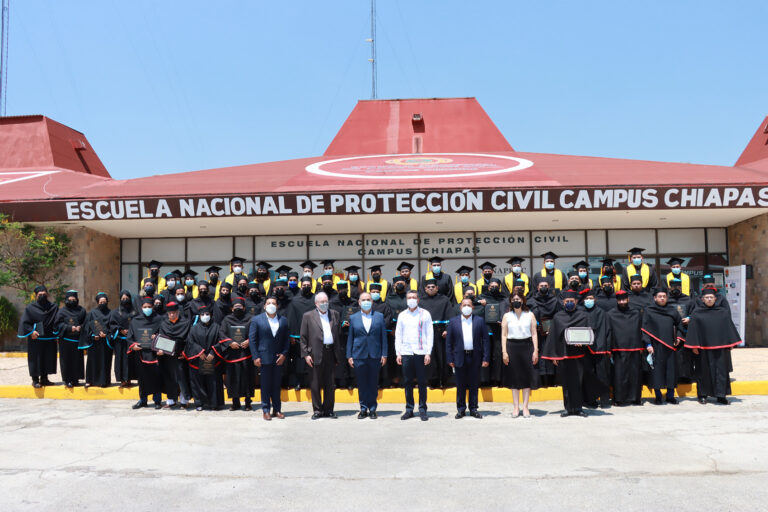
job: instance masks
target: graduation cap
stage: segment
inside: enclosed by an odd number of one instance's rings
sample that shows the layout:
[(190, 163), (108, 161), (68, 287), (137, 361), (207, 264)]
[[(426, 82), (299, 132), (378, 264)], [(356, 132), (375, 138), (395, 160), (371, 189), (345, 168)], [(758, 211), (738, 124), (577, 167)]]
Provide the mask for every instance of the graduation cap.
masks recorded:
[(252, 279), (248, 282), (249, 288), (258, 288), (259, 283), (254, 279)]
[(567, 276), (569, 279), (573, 277), (579, 277), (578, 272), (573, 270), (568, 272), (567, 271)]
[[(520, 279), (517, 279), (513, 281), (513, 287), (520, 287), (524, 288), (525, 286), (525, 281), (524, 281)], [(493, 278), (492, 281), (490, 282), (493, 282)], [(499, 281), (500, 283), (500, 280), (496, 280)]]
[(329, 281), (333, 281), (333, 277), (335, 277), (331, 274), (328, 274), (321, 276), (321, 282)]
[(209, 286), (209, 282), (206, 280), (202, 279), (197, 282), (198, 287), (201, 286)]
[(78, 298), (78, 291), (76, 290), (67, 290), (65, 293), (65, 298), (73, 297)]
[[(502, 283), (500, 279), (494, 277), (490, 279), (490, 284), (497, 284), (501, 285)], [(523, 281), (519, 281), (522, 283), (521, 286), (524, 286), (524, 282)], [(517, 286), (516, 283), (515, 286)]]
[(573, 264), (573, 268), (579, 270), (577, 269), (583, 268), (588, 270), (589, 268), (589, 264), (585, 261), (583, 260)]
[(147, 304), (153, 305), (154, 303), (154, 298), (152, 297), (147, 297), (149, 296), (142, 298), (142, 305)]
[(162, 266), (164, 264), (156, 260), (153, 260), (149, 262), (148, 265), (149, 268), (154, 268), (152, 267), (158, 268)]
[(356, 265), (352, 265), (348, 266), (343, 269), (349, 273), (359, 273), (360, 267)]
[(488, 261), (484, 262), (485, 263), (480, 264), (478, 268), (482, 270), (487, 270), (485, 269), (494, 270), (496, 266), (496, 265)]
[(461, 265), (456, 271), (457, 274), (467, 273), (471, 273), (473, 269), (470, 267), (465, 265)]
[(670, 280), (670, 286), (675, 287), (681, 287), (682, 285), (682, 280), (678, 278), (674, 278)]
[(612, 281), (612, 277), (607, 275), (603, 275), (600, 279), (600, 281), (601, 283), (610, 282)]
[(681, 264), (685, 261), (683, 259), (675, 257), (671, 258), (667, 261), (668, 266), (669, 265), (683, 265)]
[(245, 299), (244, 297), (240, 296), (234, 296), (233, 298), (232, 296), (233, 309), (234, 307), (235, 306), (240, 305), (244, 307)]
[(513, 257), (506, 261), (508, 262), (505, 262), (511, 265), (520, 264), (524, 263), (523, 262), (523, 258), (517, 257)]
[(667, 293), (667, 291), (665, 288), (659, 287), (655, 287), (657, 288), (654, 288), (652, 293), (654, 297), (658, 294), (661, 293)]
[(207, 268), (205, 271), (206, 272), (210, 274), (210, 273), (214, 273), (219, 274), (222, 269), (223, 268), (214, 265)]
[(231, 265), (238, 264), (244, 264), (246, 260), (243, 258), (235, 256), (236, 257), (231, 258), (230, 263)]
[(394, 285), (399, 282), (401, 282), (405, 283), (406, 279), (402, 276), (398, 275), (392, 279), (392, 284)]
[(165, 307), (166, 311), (171, 312), (180, 310), (179, 309), (179, 307), (177, 303), (175, 302), (169, 302)]
[(372, 272), (381, 272), (381, 269), (382, 265), (374, 265), (369, 267), (369, 271)]
[(701, 296), (708, 295), (717, 295), (717, 289), (713, 287), (704, 287), (701, 292)]
[(344, 280), (340, 280), (336, 283), (337, 289), (344, 289), (348, 288), (348, 282)]
[(443, 261), (444, 261), (444, 259), (438, 256), (434, 256), (430, 258), (429, 257), (427, 261), (428, 261), (433, 264), (435, 263), (439, 263)]
[(186, 291), (184, 285), (180, 284), (177, 284), (173, 289), (174, 292), (178, 292), (179, 291), (184, 292)]
[(238, 278), (236, 282), (239, 284), (242, 281), (246, 281), (247, 284), (249, 280), (248, 278), (245, 274), (241, 274), (239, 278)]
[(578, 292), (579, 295), (583, 297), (583, 296), (587, 296), (587, 294), (593, 290), (588, 286), (582, 286), (582, 287)]
[(602, 265), (605, 266), (613, 266), (613, 265), (615, 262), (615, 260), (611, 258), (605, 258), (601, 260)]
[(627, 251), (630, 255), (631, 256), (638, 255), (642, 255), (642, 252), (646, 250), (647, 249), (642, 248), (634, 247)]
[(175, 271), (168, 271), (164, 276), (165, 279), (174, 278), (176, 277), (176, 275)]
[(308, 260), (301, 263), (300, 264), (300, 265), (302, 269), (306, 268), (310, 268), (314, 270), (317, 266), (317, 264), (316, 264), (310, 260)]
[(176, 269), (171, 272), (176, 275), (176, 277), (180, 278), (184, 275), (182, 271), (178, 269)]
[[(279, 277), (275, 280), (274, 285), (277, 286), (286, 286), (287, 284), (287, 279), (284, 277)], [(292, 274), (297, 274), (294, 272), (292, 272)]]
[(625, 290), (621, 289), (615, 292), (617, 299), (628, 299), (628, 294)]
[(403, 261), (397, 266), (397, 270), (400, 271), (404, 269), (411, 270), (413, 269), (414, 265), (408, 262), (404, 261)]
[(300, 279), (301, 284), (302, 283), (307, 282), (313, 282), (313, 278), (309, 276), (302, 276)]
[(715, 282), (713, 275), (707, 274), (703, 276), (702, 280), (703, 284), (714, 284)]
[(630, 277), (630, 283), (637, 281), (643, 282), (642, 281), (642, 276), (639, 274), (635, 274), (631, 276)]
[(382, 287), (381, 283), (371, 283), (370, 285), (370, 289), (371, 291), (376, 290), (381, 291)]
[(286, 280), (294, 277), (298, 279), (298, 272), (292, 271), (287, 273)]
[(563, 298), (566, 299), (578, 299), (579, 297), (579, 293), (573, 290), (570, 290), (563, 292)]
[(108, 301), (108, 296), (106, 292), (100, 291), (95, 295), (95, 299), (98, 303), (98, 300), (102, 297), (106, 298)]
[(546, 260), (547, 259), (552, 259), (554, 260), (558, 258), (558, 256), (554, 253), (550, 251), (549, 251), (542, 254), (541, 255), (542, 258)]
[(198, 313), (198, 314), (207, 313), (209, 312), (209, 309), (207, 305), (201, 305), (197, 307)]
[(286, 265), (282, 265), (278, 267), (274, 270), (279, 274), (287, 274), (291, 271), (291, 267)]
[(321, 261), (321, 263), (324, 267), (327, 266), (334, 266), (332, 265), (336, 262), (335, 261), (334, 259), (325, 259)]
[(229, 283), (228, 282), (224, 282), (223, 284), (222, 282), (220, 289), (222, 289), (231, 290), (233, 286)]
[(195, 271), (190, 269), (188, 270), (186, 270), (183, 275), (185, 277), (189, 276), (193, 278), (197, 276), (199, 274)]
[(433, 278), (429, 279), (426, 279), (425, 282), (425, 286), (433, 285), (437, 285), (437, 280)]
[(273, 267), (272, 266), (272, 265), (264, 261), (260, 261), (256, 263), (255, 266), (258, 269), (262, 269), (267, 270)]

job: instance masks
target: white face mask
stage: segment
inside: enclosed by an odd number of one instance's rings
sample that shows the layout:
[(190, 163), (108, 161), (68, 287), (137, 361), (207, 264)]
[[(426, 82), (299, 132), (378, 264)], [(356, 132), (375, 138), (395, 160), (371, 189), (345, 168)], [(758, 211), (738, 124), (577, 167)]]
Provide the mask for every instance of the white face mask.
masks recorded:
[(407, 299), (407, 304), (409, 308), (409, 309), (413, 309), (417, 307), (418, 303), (418, 300), (414, 298), (409, 298), (411, 299)]
[(306, 272), (306, 270), (303, 274), (303, 276), (308, 277), (312, 277), (312, 272)]
[(166, 283), (167, 287), (170, 288), (174, 287), (176, 283), (175, 284), (175, 280), (167, 280)]
[(268, 314), (272, 315), (276, 313), (277, 309), (276, 305), (271, 303), (265, 306), (265, 310)]
[(233, 267), (233, 271), (235, 274), (239, 274), (242, 273), (243, 269), (243, 267), (241, 266), (235, 266)]
[(210, 321), (211, 317), (209, 314), (204, 314), (206, 315), (200, 315), (200, 319), (202, 323), (206, 324)]
[(464, 306), (461, 308), (462, 314), (466, 317), (467, 317), (472, 314), (473, 308), (469, 306), (468, 306)]
[(521, 267), (519, 266), (513, 266), (512, 269), (515, 274), (520, 274), (521, 272)]
[(176, 295), (176, 298), (178, 302), (182, 302), (186, 297), (186, 296), (182, 294), (180, 295)]

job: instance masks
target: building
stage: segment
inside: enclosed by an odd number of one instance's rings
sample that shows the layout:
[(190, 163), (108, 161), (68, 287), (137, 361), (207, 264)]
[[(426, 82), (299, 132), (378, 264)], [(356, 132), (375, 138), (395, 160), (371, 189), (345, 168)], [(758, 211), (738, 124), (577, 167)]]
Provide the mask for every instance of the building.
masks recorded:
[(751, 264), (754, 277), (748, 281), (746, 341), (752, 346), (768, 344), (768, 318), (761, 316), (761, 306), (768, 298), (768, 254), (764, 240), (768, 222), (768, 116), (733, 167), (532, 153), (514, 150), (474, 98), (359, 101), (323, 156), (124, 180), (112, 179), (84, 135), (42, 116), (0, 118), (0, 211), (28, 223), (59, 226), (72, 234), (78, 263), (70, 281), (88, 297), (105, 288), (114, 295), (121, 287), (136, 290), (150, 259), (164, 261), (162, 272), (187, 266), (201, 273), (212, 264), (224, 265), (234, 255), (247, 259), (247, 270), (258, 260), (295, 267), (305, 259), (335, 258), (337, 271), (350, 264), (383, 265), (385, 278), (392, 278), (398, 261), (411, 260), (421, 276), (428, 268), (427, 258), (437, 254), (447, 259), (444, 269), (451, 272), (464, 263), (474, 268), (487, 259), (498, 265), (497, 274), (509, 273), (508, 257), (521, 256), (528, 274), (542, 269), (541, 253), (551, 250), (561, 256), (556, 266), (567, 271), (574, 262), (587, 258), (593, 279), (597, 277), (600, 260), (607, 255), (625, 263), (630, 246), (646, 247), (647, 259), (665, 276), (669, 256), (680, 256), (695, 283), (708, 271), (721, 283), (724, 265)]

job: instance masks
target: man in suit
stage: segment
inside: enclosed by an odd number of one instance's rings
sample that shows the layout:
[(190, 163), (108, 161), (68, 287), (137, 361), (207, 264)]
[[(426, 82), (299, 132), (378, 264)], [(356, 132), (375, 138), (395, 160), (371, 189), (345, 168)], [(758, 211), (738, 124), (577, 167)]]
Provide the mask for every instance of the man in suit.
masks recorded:
[(490, 358), (490, 340), (487, 327), (483, 318), (473, 315), (473, 308), (472, 299), (466, 298), (461, 301), (461, 315), (451, 318), (448, 324), (446, 334), (446, 353), (448, 365), (454, 369), (457, 387), (457, 407), (458, 411), (455, 418), (459, 419), (465, 416), (466, 408), (466, 396), (468, 388), (470, 416), (481, 420), (482, 416), (478, 411), (478, 389), (481, 367), (488, 367)]
[[(329, 309), (329, 300), (327, 294), (319, 291), (314, 298), (316, 308), (303, 314), (300, 329), (300, 340), (301, 354), (311, 372), (311, 380), (310, 387), (314, 412), (311, 419), (315, 420), (323, 417), (338, 418), (333, 410), (335, 397), (334, 372), (335, 367), (343, 358), (340, 341), (341, 325), (340, 315), (337, 311)], [(323, 394), (321, 400), (321, 389)]]
[(361, 310), (351, 315), (346, 350), (346, 356), (350, 366), (354, 368), (357, 381), (361, 409), (357, 419), (363, 419), (369, 416), (372, 420), (377, 418), (376, 410), (378, 389), (379, 369), (386, 364), (388, 346), (385, 320), (382, 313), (373, 311), (373, 301), (370, 293), (366, 292), (360, 294), (359, 303)]
[(277, 297), (271, 296), (266, 299), (264, 308), (265, 312), (252, 318), (249, 328), (249, 344), (254, 366), (260, 368), (260, 379), (263, 419), (269, 421), (275, 417), (281, 419), (285, 417), (281, 410), (281, 400), (280, 393), (283, 368), (289, 351), (289, 326), (286, 318), (277, 314)]

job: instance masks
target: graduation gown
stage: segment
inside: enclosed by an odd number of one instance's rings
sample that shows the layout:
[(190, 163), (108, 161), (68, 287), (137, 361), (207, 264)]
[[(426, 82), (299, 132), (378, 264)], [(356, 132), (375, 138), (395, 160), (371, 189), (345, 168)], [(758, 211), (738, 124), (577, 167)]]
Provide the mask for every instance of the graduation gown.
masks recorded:
[(607, 313), (596, 304), (591, 308), (583, 308), (590, 318), (590, 323), (593, 329), (595, 341), (593, 345), (587, 347), (593, 371), (599, 380), (606, 385), (603, 392), (600, 397), (601, 406), (608, 406), (610, 401), (610, 390), (609, 386), (612, 380), (611, 348), (610, 343), (612, 334), (610, 324), (608, 320)]
[[(693, 382), (695, 378), (694, 367), (694, 356), (692, 350), (681, 345), (678, 349), (676, 353), (679, 375), (679, 381), (687, 383)], [(692, 297), (682, 294), (676, 297), (669, 293), (668, 304), (676, 309), (681, 318), (689, 317), (694, 306), (694, 301)], [(687, 325), (681, 323), (678, 329), (677, 336), (685, 340), (687, 329)]]
[(641, 401), (643, 359), (645, 358), (646, 350), (641, 333), (643, 315), (640, 309), (629, 307), (625, 310), (617, 308), (607, 313), (611, 334), (611, 348), (614, 365), (614, 374), (613, 385), (614, 401), (618, 403), (637, 402)]
[(570, 327), (591, 327), (591, 317), (582, 309), (577, 309), (571, 312), (560, 310), (552, 317), (551, 327), (544, 344), (541, 358), (552, 361), (558, 361), (558, 373), (563, 391), (564, 408), (568, 414), (577, 414), (581, 412), (584, 403), (593, 403), (604, 392), (607, 385), (599, 380), (592, 369), (587, 355), (588, 351), (587, 347), (570, 345), (565, 343), (565, 330)]
[(140, 398), (145, 401), (147, 396), (162, 393), (162, 381), (157, 357), (152, 348), (152, 338), (159, 330), (162, 318), (159, 314), (153, 311), (151, 315), (146, 317), (142, 312), (131, 319), (126, 340), (128, 346), (127, 350), (132, 351), (134, 347), (138, 347), (142, 350), (137, 351), (139, 372), (138, 377)]
[(419, 286), (420, 297), (426, 296), (425, 281), (430, 278), (435, 279), (438, 290), (437, 294), (445, 296), (452, 299), (454, 291), (454, 284), (451, 276), (443, 272), (436, 276), (432, 272), (428, 272), (425, 276), (422, 277)]
[(191, 394), (187, 366), (184, 362), (183, 353), (187, 336), (192, 323), (180, 313), (178, 320), (173, 324), (166, 315), (162, 320), (159, 331), (160, 334), (175, 341), (176, 345), (174, 355), (164, 354), (158, 357), (164, 392), (166, 393), (169, 399), (176, 400), (180, 393), (183, 398), (188, 399)]
[[(111, 311), (107, 309), (103, 311), (97, 307), (91, 310), (86, 317), (81, 342), (81, 349), (87, 349), (87, 360), (85, 378), (86, 383), (96, 386), (107, 387), (111, 384), (111, 377), (113, 350), (113, 340), (110, 336), (109, 324), (111, 315)], [(106, 334), (105, 338), (99, 337), (100, 332)]]
[[(224, 363), (225, 380), (228, 393), (231, 399), (238, 400), (243, 397), (249, 402), (254, 395), (255, 383), (254, 367), (249, 347), (233, 349), (229, 346), (233, 342), (242, 343), (248, 339), (250, 321), (252, 317), (245, 313), (238, 318), (234, 313), (224, 318), (219, 326), (219, 342), (212, 348), (218, 356)], [(240, 327), (244, 327), (244, 332), (237, 333)]]
[(212, 316), (214, 323), (220, 324), (224, 318), (232, 313), (232, 303), (231, 296), (228, 295), (225, 300), (223, 296), (214, 302), (213, 314)]
[(126, 308), (122, 305), (111, 311), (108, 323), (108, 327), (110, 334), (114, 351), (114, 374), (116, 382), (128, 382), (137, 378), (138, 370), (136, 366), (137, 360), (133, 353), (128, 354), (126, 341), (127, 333), (131, 319), (137, 314), (131, 302)]
[(595, 293), (595, 304), (603, 310), (607, 312), (616, 308), (617, 304), (616, 296), (614, 292), (609, 293), (602, 289), (603, 288), (598, 288)]
[(433, 387), (447, 387), (453, 384), (453, 373), (447, 361), (446, 346), (445, 340), (442, 336), (446, 329), (448, 320), (456, 314), (453, 299), (439, 293), (433, 296), (425, 295), (419, 301), (419, 306), (429, 312), (432, 318), (433, 324), (434, 339), (430, 363), (427, 368), (427, 379)]
[[(329, 299), (329, 308), (339, 313), (339, 317), (342, 321), (340, 342), (343, 354), (346, 354), (346, 346), (349, 329), (349, 317), (360, 309), (357, 300), (353, 300), (347, 295), (341, 295), (337, 293), (333, 298)], [(337, 388), (348, 388), (354, 386), (355, 378), (354, 372), (345, 359), (335, 367), (335, 376)]]
[[(25, 309), (19, 324), (18, 337), (27, 342), (28, 364), (30, 376), (34, 378), (45, 378), (50, 374), (56, 374), (57, 356), (57, 347), (58, 333), (56, 329), (56, 321), (58, 310), (58, 306), (46, 300), (42, 305), (36, 302), (30, 303)], [(32, 331), (37, 331), (39, 335), (38, 339), (31, 339)]]
[[(220, 374), (215, 368), (222, 364), (220, 359), (216, 357), (213, 348), (219, 341), (219, 325), (211, 321), (207, 325), (200, 322), (195, 323), (190, 330), (182, 353), (189, 366), (189, 372), (191, 393), (197, 406), (209, 408), (217, 407), (221, 401), (223, 394), (223, 386)], [(201, 358), (213, 354), (215, 359), (209, 364), (205, 364)]]
[(489, 367), (481, 368), (480, 379), (481, 385), (487, 386), (490, 385), (496, 386), (501, 385), (503, 368), (503, 359), (502, 342), (506, 342), (506, 340), (501, 341), (501, 320), (505, 314), (509, 311), (509, 303), (506, 296), (501, 292), (494, 294), (488, 293), (486, 288), (486, 292), (481, 294), (477, 299), (486, 300), (486, 305), (481, 305), (472, 312), (485, 320), (486, 306), (491, 305), (497, 305), (499, 312), (499, 320), (494, 322), (485, 321), (489, 332), (491, 347), (491, 359)]
[(299, 345), (301, 324), (304, 313), (315, 309), (314, 300), (314, 294), (307, 296), (301, 293), (292, 298), (290, 304), (285, 314), (289, 324), (289, 328), (291, 344), (289, 350), (289, 359), (286, 370), (283, 377), (287, 386), (304, 386), (306, 383), (307, 368), (305, 360), (301, 355), (300, 344)]
[[(555, 314), (561, 307), (560, 303), (555, 296), (551, 288), (545, 296), (535, 292), (527, 302), (528, 307), (533, 313), (537, 320), (537, 333), (540, 346), (543, 346), (543, 342), (547, 337), (551, 320)], [(536, 366), (540, 377), (540, 387), (547, 387), (555, 385), (555, 368), (551, 360), (540, 358)]]
[[(79, 350), (81, 339), (87, 339), (85, 322), (86, 318), (86, 310), (79, 305), (74, 308), (64, 307), (58, 310), (56, 321), (56, 327), (59, 339), (59, 363), (63, 383), (76, 383), (85, 377), (83, 352)], [(72, 331), (76, 327), (81, 327), (81, 331)]]
[(389, 332), (387, 337), (388, 343), (387, 362), (382, 371), (383, 382), (385, 386), (393, 387), (402, 384), (402, 366), (397, 365), (395, 345), (395, 332), (396, 324), (399, 313), (407, 309), (407, 289), (400, 293), (395, 292), (388, 297), (387, 304), (391, 311), (392, 320), (387, 328)]
[(650, 387), (656, 390), (664, 388), (673, 390), (677, 385), (678, 375), (676, 353), (680, 342), (684, 340), (677, 335), (682, 319), (674, 306), (668, 304), (663, 307), (655, 304), (646, 307), (643, 316), (643, 323), (642, 330), (644, 343), (653, 347), (654, 353), (652, 357), (654, 362), (651, 372)]
[(697, 390), (699, 397), (713, 396), (722, 398), (731, 393), (729, 373), (730, 369), (730, 350), (741, 343), (741, 337), (731, 319), (730, 310), (720, 302), (711, 307), (704, 305), (695, 309), (691, 315), (685, 342), (685, 347), (699, 350), (699, 358), (696, 370)]
[(644, 309), (648, 307), (652, 304), (654, 304), (653, 298), (649, 292), (643, 291), (639, 293), (630, 291), (626, 294), (629, 298), (629, 304), (631, 308), (639, 309), (642, 313)]

